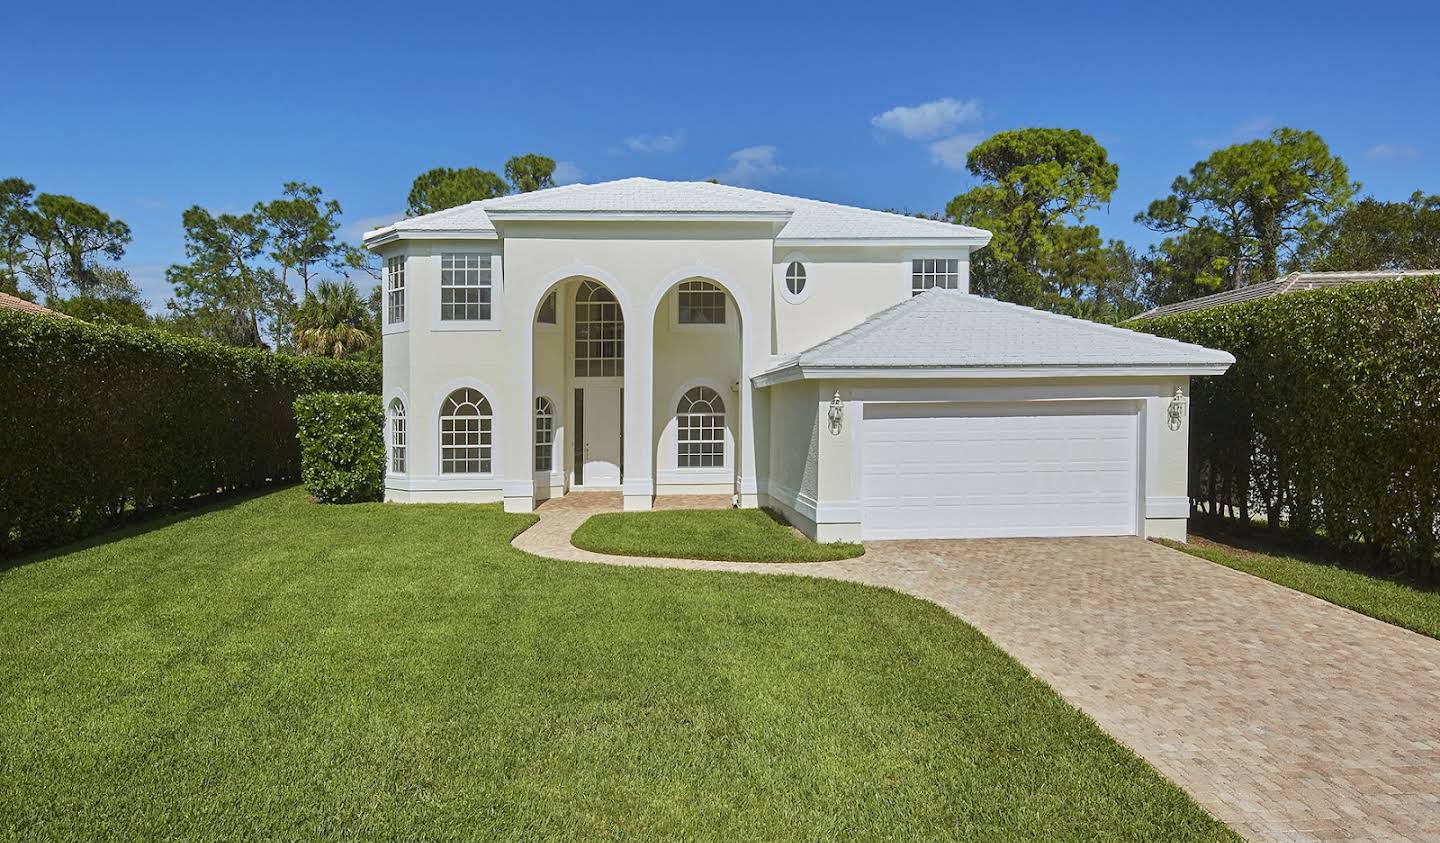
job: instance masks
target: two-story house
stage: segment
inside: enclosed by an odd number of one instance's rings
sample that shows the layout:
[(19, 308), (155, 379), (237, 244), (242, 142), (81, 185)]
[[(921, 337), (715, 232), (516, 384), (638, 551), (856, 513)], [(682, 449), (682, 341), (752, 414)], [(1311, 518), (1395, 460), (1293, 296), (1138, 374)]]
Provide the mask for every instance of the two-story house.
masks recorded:
[(592, 185), (574, 185), (482, 201), (399, 222), (364, 235), (384, 263), (384, 395), (389, 455), (387, 499), (399, 501), (502, 501), (510, 511), (530, 511), (539, 500), (581, 490), (619, 490), (627, 509), (649, 509), (656, 495), (730, 493), (739, 507), (770, 506), (818, 540), (1134, 534), (1184, 538), (1186, 519), (1186, 400), (1189, 376), (1222, 374), (1234, 359), (1222, 352), (969, 295), (969, 256), (991, 239), (984, 230), (722, 185), (636, 178)]

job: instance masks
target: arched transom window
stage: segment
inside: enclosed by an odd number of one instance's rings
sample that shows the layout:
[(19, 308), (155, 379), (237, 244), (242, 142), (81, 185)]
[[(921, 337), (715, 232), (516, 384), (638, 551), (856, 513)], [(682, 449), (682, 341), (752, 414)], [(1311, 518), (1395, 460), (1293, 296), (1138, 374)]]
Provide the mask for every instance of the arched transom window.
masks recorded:
[(404, 406), (399, 398), (394, 398), (389, 405), (390, 439), (390, 469), (392, 473), (403, 474), (406, 470), (406, 415)]
[(574, 325), (574, 361), (576, 377), (610, 377), (623, 375), (624, 339), (624, 325), (620, 306), (613, 293), (602, 285), (588, 280), (581, 284), (576, 293)]
[(699, 386), (688, 390), (679, 401), (676, 412), (677, 426), (677, 465), (681, 468), (699, 468), (720, 467), (724, 465), (725, 435), (725, 409), (720, 396), (711, 388)]
[(442, 404), (440, 423), (441, 441), (441, 473), (490, 473), (492, 469), (492, 412), (489, 400), (474, 388), (462, 388), (451, 393)]
[(681, 325), (724, 325), (726, 320), (726, 292), (716, 284), (702, 280), (683, 281), (678, 287), (677, 320)]
[(550, 472), (553, 467), (553, 449), (555, 426), (555, 419), (553, 406), (550, 400), (544, 397), (537, 397), (535, 404), (534, 459), (534, 471), (539, 472)]

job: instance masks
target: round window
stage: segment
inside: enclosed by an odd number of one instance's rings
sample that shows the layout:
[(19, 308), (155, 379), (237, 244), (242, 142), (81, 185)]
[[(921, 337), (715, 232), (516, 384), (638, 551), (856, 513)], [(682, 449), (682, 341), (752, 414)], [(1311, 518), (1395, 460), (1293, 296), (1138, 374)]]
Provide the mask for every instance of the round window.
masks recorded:
[(806, 285), (806, 271), (804, 265), (797, 261), (790, 263), (787, 269), (786, 276), (786, 286), (789, 293), (793, 296), (798, 296), (802, 294)]

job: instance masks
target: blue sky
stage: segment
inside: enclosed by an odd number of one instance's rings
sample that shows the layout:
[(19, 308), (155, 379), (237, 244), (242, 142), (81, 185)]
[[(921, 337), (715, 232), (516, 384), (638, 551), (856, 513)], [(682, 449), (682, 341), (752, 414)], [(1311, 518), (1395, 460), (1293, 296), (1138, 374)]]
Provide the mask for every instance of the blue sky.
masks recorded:
[(73, 194), (129, 222), (135, 238), (125, 261), (155, 307), (169, 294), (162, 268), (184, 257), (180, 213), (191, 204), (235, 212), (276, 196), (287, 179), (315, 183), (342, 202), (350, 232), (401, 213), (412, 177), (433, 165), (499, 168), (511, 154), (534, 151), (555, 157), (571, 180), (596, 181), (629, 176), (722, 180), (862, 206), (934, 211), (972, 184), (961, 168), (965, 146), (998, 130), (1037, 125), (1083, 129), (1101, 141), (1120, 168), (1120, 186), (1109, 209), (1091, 217), (1106, 234), (1144, 245), (1155, 238), (1130, 219), (1209, 150), (1287, 125), (1319, 131), (1370, 195), (1399, 200), (1418, 188), (1440, 193), (1440, 70), (1430, 43), (1440, 28), (1440, 3), (1111, 3), (687, 3), (562, 5), (541, 3), (307, 4), (26, 3), (7, 9), (0, 68), (5, 84), (0, 176), (21, 175), (43, 191)]

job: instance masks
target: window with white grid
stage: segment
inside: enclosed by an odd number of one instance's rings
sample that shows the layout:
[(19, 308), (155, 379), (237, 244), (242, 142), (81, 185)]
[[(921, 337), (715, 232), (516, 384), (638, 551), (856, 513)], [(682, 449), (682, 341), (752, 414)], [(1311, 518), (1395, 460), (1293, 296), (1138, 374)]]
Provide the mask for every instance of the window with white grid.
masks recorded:
[(681, 468), (703, 468), (720, 467), (724, 466), (725, 411), (720, 396), (708, 387), (698, 386), (686, 392), (677, 405), (677, 465)]
[(390, 404), (389, 410), (390, 432), (391, 472), (397, 474), (403, 474), (406, 470), (406, 415), (404, 405), (397, 397)]
[(951, 289), (959, 289), (959, 259), (942, 259), (912, 259), (912, 296), (934, 288)]
[(463, 388), (451, 393), (442, 405), (440, 422), (441, 444), (441, 473), (491, 473), (492, 427), (493, 421), (490, 403), (479, 391), (471, 388)]
[(557, 324), (558, 311), (557, 294), (555, 291), (551, 291), (543, 300), (537, 312), (536, 321), (541, 324), (553, 325)]
[(801, 263), (796, 261), (789, 263), (786, 274), (786, 288), (792, 297), (799, 297), (804, 291), (807, 280), (805, 266)]
[(596, 282), (584, 281), (576, 292), (574, 323), (574, 376), (579, 377), (610, 377), (623, 375), (624, 340), (624, 325), (620, 305), (611, 291)]
[(726, 292), (719, 286), (707, 281), (695, 280), (682, 282), (678, 289), (678, 324), (723, 325), (726, 319)]
[(385, 273), (386, 277), (388, 322), (392, 324), (405, 322), (406, 301), (405, 296), (405, 257), (389, 257), (386, 261)]
[(537, 396), (535, 404), (534, 459), (536, 472), (550, 472), (553, 467), (553, 449), (555, 426), (555, 419), (553, 406), (549, 399)]
[(446, 253), (441, 255), (440, 301), (441, 305), (440, 317), (441, 321), (483, 321), (491, 319), (492, 289), (491, 256), (487, 254)]

